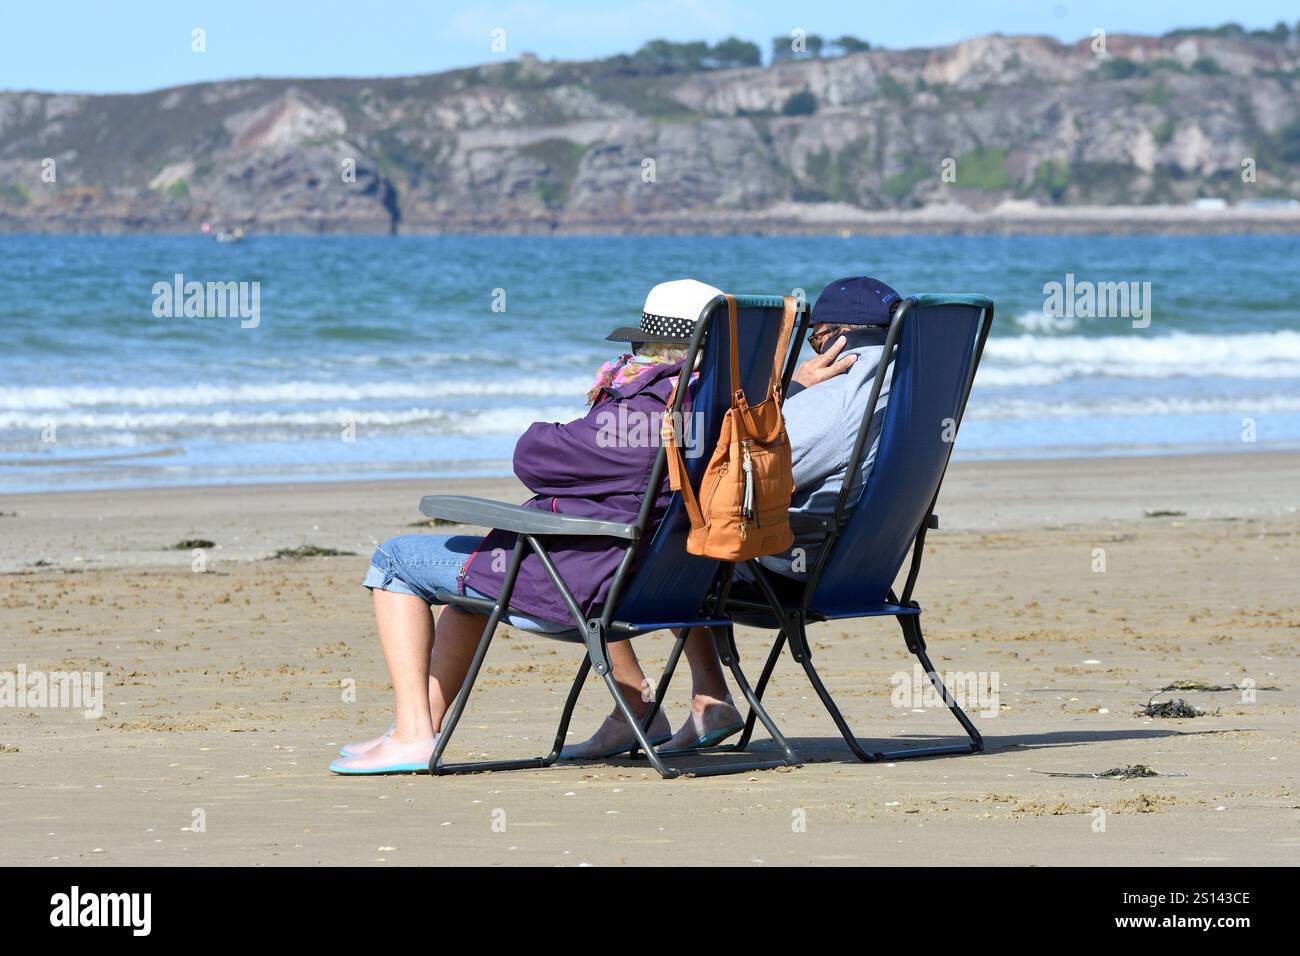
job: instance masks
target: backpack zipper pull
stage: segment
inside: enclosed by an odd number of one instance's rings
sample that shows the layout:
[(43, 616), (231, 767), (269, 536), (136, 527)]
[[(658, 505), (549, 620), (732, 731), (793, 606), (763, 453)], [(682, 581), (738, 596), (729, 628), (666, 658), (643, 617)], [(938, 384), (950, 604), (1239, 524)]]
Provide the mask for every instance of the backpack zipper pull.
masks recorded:
[(749, 446), (751, 441), (746, 440), (742, 442), (744, 481), (744, 486), (742, 506), (742, 514), (746, 521), (752, 521), (754, 516), (754, 498), (753, 465)]

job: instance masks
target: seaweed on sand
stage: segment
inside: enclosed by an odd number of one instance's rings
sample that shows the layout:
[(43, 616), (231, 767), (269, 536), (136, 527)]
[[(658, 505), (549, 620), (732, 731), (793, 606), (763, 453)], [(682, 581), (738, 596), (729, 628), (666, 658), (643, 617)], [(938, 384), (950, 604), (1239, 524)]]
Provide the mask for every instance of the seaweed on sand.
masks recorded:
[[(1179, 691), (1220, 692), (1229, 691), (1236, 691), (1244, 689), (1239, 685), (1213, 685), (1198, 680), (1182, 679), (1174, 681), (1161, 689), (1162, 692)], [(1278, 690), (1274, 685), (1265, 687), (1254, 687), (1253, 690)]]
[(175, 550), (188, 551), (196, 549), (206, 549), (215, 547), (215, 542), (207, 539), (199, 538), (189, 538), (181, 540), (171, 547)]
[(1218, 715), (1218, 710), (1208, 712), (1195, 707), (1182, 698), (1176, 698), (1168, 701), (1156, 702), (1154, 696), (1140, 713), (1144, 716), (1162, 718), (1192, 718)]
[(298, 559), (318, 557), (353, 556), (356, 552), (346, 551), (309, 544), (305, 544), (294, 548), (280, 548), (267, 560), (288, 559)]
[(1121, 780), (1156, 777), (1162, 777), (1185, 776), (1185, 774), (1165, 773), (1157, 771), (1147, 765), (1141, 764), (1133, 764), (1128, 766), (1114, 768), (1098, 773), (1077, 773), (1032, 771), (1046, 776), (1088, 779), (1114, 779)]

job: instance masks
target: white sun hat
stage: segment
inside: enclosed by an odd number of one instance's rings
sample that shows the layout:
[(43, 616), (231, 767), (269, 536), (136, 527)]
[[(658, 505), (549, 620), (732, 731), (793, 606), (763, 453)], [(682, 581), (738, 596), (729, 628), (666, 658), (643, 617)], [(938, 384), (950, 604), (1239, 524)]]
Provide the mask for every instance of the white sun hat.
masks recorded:
[(695, 279), (681, 279), (660, 283), (652, 288), (646, 298), (639, 327), (619, 327), (606, 338), (610, 341), (641, 343), (688, 343), (705, 308), (713, 299), (724, 294), (721, 290)]

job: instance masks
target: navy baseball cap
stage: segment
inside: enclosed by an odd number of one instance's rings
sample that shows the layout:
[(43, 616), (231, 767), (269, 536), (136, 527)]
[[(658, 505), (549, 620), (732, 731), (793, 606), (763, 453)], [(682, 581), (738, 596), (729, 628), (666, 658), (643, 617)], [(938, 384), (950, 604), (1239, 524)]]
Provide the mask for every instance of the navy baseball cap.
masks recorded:
[(889, 325), (893, 305), (902, 300), (898, 292), (880, 280), (866, 276), (853, 276), (833, 281), (824, 288), (814, 304), (811, 322), (815, 324), (829, 323), (837, 325)]

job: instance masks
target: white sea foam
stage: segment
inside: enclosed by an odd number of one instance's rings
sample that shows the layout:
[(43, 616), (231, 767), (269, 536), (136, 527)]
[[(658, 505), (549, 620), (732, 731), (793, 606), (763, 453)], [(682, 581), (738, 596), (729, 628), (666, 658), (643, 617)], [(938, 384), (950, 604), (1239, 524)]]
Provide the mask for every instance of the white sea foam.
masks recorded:
[[(520, 434), (536, 420), (565, 421), (581, 413), (581, 405), (533, 406), (529, 405), (459, 412), (436, 408), (376, 409), (337, 407), (326, 409), (261, 411), (212, 410), (120, 411), (0, 412), (0, 433), (34, 434), (52, 425), (60, 429), (133, 435), (144, 441), (157, 441), (161, 435), (219, 434), (222, 440), (267, 439), (272, 431), (289, 439), (335, 431), (350, 422), (358, 428), (429, 434)], [(1062, 402), (1004, 396), (981, 388), (967, 412), (972, 420), (1028, 419), (1230, 414), (1253, 415), (1300, 412), (1300, 393), (1197, 397), (1191, 396), (1082, 397)]]
[(44, 414), (25, 412), (0, 412), (0, 431), (10, 430), (38, 432), (52, 425), (57, 429), (107, 430), (156, 433), (163, 432), (198, 432), (284, 428), (313, 429), (338, 429), (351, 422), (358, 427), (418, 429), (437, 433), (478, 433), (483, 432), (520, 433), (537, 420), (568, 420), (581, 410), (568, 406), (545, 407), (527, 406), (457, 412), (428, 408), (396, 410), (352, 409), (344, 407), (306, 411), (269, 411), (259, 412), (209, 411), (111, 412), (67, 411)]
[(591, 380), (578, 378), (527, 378), (521, 376), (513, 380), (470, 380), (386, 381), (349, 384), (333, 382), (275, 382), (231, 384), (203, 384), (152, 387), (76, 386), (0, 387), (0, 410), (49, 410), (100, 407), (164, 408), (319, 402), (358, 402), (392, 400), (433, 400), (443, 398), (569, 397), (581, 401)]
[[(72, 440), (93, 442), (114, 435), (135, 445), (199, 435), (225, 442), (296, 440), (320, 436), (354, 422), (358, 429), (418, 435), (517, 435), (535, 420), (565, 420), (581, 414), (587, 377), (559, 368), (542, 377), (522, 373), (475, 379), (435, 375), (365, 382), (281, 381), (124, 386), (108, 385), (0, 386), (0, 440), (26, 440), (52, 425), (71, 432)], [(1221, 336), (1181, 332), (1162, 335), (1138, 332), (1109, 336), (1058, 334), (994, 337), (989, 340), (970, 407), (971, 418), (987, 421), (1100, 417), (1300, 413), (1300, 332), (1286, 330)], [(1155, 396), (1139, 382), (1164, 380)], [(1233, 380), (1270, 383), (1256, 386), (1232, 385)], [(1132, 384), (1108, 386), (1107, 381), (1127, 380)]]
[[(537, 355), (526, 350), (516, 354), (505, 352), (454, 352), (415, 350), (385, 354), (361, 353), (326, 354), (299, 353), (241, 358), (240, 364), (247, 367), (285, 370), (290, 373), (306, 369), (329, 370), (356, 368), (440, 369), (449, 366), (459, 366), (514, 373), (514, 369), (536, 370)], [(599, 351), (551, 352), (546, 353), (547, 364), (554, 368), (576, 365), (593, 369), (603, 360), (613, 356)]]
[(1076, 318), (1069, 316), (1053, 316), (1040, 309), (1026, 311), (1014, 317), (1013, 322), (1019, 327), (1030, 333), (1053, 333), (1073, 330), (1076, 326)]
[[(1070, 380), (1118, 378), (1131, 379), (1207, 378), (1259, 380), (1300, 379), (1300, 331), (1285, 330), (1231, 335), (1177, 332), (1163, 335), (1138, 332), (1109, 336), (1083, 336), (1075, 334), (1028, 334), (992, 337), (988, 342), (977, 382), (985, 388), (1048, 385)], [(591, 380), (582, 374), (541, 376), (512, 371), (497, 378), (448, 378), (436, 374), (370, 382), (282, 381), (183, 384), (160, 386), (70, 385), (0, 386), (0, 411), (47, 411), (89, 409), (204, 409), (246, 405), (357, 404), (388, 401), (437, 402), (441, 400), (567, 398), (578, 404)]]
[(1236, 414), (1252, 416), (1276, 413), (1300, 412), (1300, 395), (1275, 395), (1199, 398), (1185, 397), (1155, 397), (1086, 399), (1066, 402), (1047, 402), (982, 396), (970, 403), (968, 415), (973, 420), (1119, 417), (1146, 416)]
[(1139, 333), (1117, 336), (1090, 337), (1074, 335), (1049, 336), (1029, 335), (989, 338), (978, 377), (979, 383), (986, 386), (1045, 385), (1077, 378), (1119, 378), (1142, 379), (1188, 378), (1275, 379), (1300, 378), (1300, 332), (1285, 330), (1222, 336), (1179, 332), (1163, 335)]

